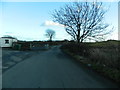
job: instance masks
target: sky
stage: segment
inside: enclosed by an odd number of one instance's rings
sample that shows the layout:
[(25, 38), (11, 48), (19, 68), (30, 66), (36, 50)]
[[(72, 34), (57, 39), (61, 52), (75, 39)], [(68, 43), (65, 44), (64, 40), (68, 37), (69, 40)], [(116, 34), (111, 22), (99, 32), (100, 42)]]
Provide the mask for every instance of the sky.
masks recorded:
[[(14, 2), (14, 0), (12, 0), (8, 2), (7, 0), (2, 0), (4, 1), (0, 2), (0, 37), (1, 37), (5, 35), (10, 35), (15, 37), (19, 39), (19, 40), (23, 40), (30, 41), (39, 40), (44, 41), (42, 40), (47, 40), (49, 39), (45, 36), (45, 32), (47, 29), (51, 29), (55, 31), (56, 33), (54, 40), (58, 40), (71, 39), (71, 36), (67, 34), (63, 26), (59, 25), (57, 25), (54, 23), (53, 22), (52, 15), (51, 15), (55, 9), (58, 9), (63, 6), (67, 3), (70, 3), (68, 2), (36, 2), (27, 2), (29, 1), (23, 2)], [(113, 1), (104, 3), (106, 7), (109, 7), (109, 9), (105, 16), (105, 22), (109, 24), (110, 24), (109, 30), (110, 29), (114, 26), (114, 31), (105, 39), (118, 39), (118, 4), (117, 0), (116, 2), (112, 0)]]

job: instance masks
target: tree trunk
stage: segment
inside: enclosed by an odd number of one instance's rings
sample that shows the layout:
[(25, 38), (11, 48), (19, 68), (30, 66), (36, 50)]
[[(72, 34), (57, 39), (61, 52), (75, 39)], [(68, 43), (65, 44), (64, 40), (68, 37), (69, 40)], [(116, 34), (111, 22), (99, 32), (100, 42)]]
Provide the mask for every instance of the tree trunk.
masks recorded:
[(77, 41), (77, 43), (80, 43), (80, 29), (78, 29)]
[(50, 41), (52, 41), (52, 36), (50, 36)]
[(80, 43), (80, 40), (78, 35), (77, 38), (77, 43)]

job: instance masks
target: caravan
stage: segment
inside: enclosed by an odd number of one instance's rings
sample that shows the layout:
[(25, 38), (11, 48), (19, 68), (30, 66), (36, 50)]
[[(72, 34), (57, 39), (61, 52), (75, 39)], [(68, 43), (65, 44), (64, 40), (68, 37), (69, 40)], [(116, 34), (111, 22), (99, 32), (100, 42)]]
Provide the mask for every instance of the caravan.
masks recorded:
[(1, 37), (0, 40), (0, 47), (12, 47), (13, 42), (17, 42), (18, 40), (16, 38), (12, 37)]

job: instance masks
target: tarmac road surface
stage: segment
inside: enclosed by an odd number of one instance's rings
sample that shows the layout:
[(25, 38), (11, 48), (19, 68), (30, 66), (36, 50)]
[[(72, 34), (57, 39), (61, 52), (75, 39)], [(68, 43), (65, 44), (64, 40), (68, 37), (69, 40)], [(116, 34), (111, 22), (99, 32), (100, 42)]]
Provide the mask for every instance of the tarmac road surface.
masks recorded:
[(40, 51), (32, 51), (34, 50), (27, 51), (23, 51), (13, 50), (10, 48), (2, 48), (2, 52), (1, 56), (2, 60), (2, 64), (1, 64), (2, 66), (2, 70), (3, 74), (4, 72), (12, 67), (22, 61), (38, 53), (39, 52), (40, 54)]
[(110, 81), (88, 69), (84, 67), (80, 64), (62, 52), (61, 51), (59, 48), (59, 46), (55, 46), (57, 47), (54, 47), (50, 50), (40, 53), (39, 52), (31, 57), (19, 63), (13, 67), (9, 69), (5, 72), (3, 73), (2, 82), (3, 88), (113, 88), (118, 87)]

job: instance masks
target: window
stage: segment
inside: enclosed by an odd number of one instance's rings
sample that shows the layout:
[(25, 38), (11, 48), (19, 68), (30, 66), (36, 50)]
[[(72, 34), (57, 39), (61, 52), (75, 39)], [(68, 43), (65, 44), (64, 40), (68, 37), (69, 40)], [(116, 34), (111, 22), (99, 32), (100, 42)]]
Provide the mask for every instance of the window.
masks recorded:
[(5, 44), (9, 44), (9, 40), (5, 40)]

